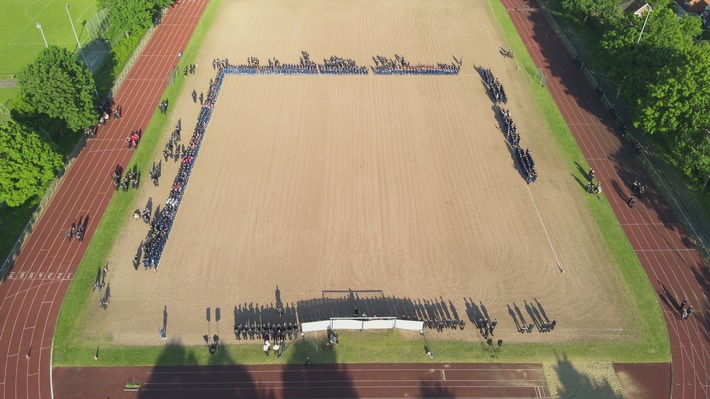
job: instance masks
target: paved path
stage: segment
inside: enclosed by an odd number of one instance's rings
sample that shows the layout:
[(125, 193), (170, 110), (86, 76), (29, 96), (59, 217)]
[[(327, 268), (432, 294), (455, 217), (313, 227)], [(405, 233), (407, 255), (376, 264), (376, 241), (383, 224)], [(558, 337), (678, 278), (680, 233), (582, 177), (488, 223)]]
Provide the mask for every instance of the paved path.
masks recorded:
[[(123, 118), (117, 121), (113, 120), (99, 130), (97, 138), (89, 141), (63, 180), (32, 234), (25, 244), (8, 277), (0, 286), (0, 399), (51, 398), (50, 359), (54, 330), (60, 306), (75, 271), (114, 192), (110, 176), (116, 165), (126, 166), (133, 154), (126, 149), (124, 140), (130, 130), (145, 129), (167, 85), (166, 77), (179, 61), (176, 53), (183, 51), (206, 5), (208, 0), (188, 0), (170, 10), (137, 61), (115, 98), (116, 103), (123, 105)], [(63, 234), (75, 219), (88, 218), (85, 242), (67, 241)]]
[[(709, 398), (710, 370), (710, 322), (707, 296), (710, 291), (710, 272), (678, 220), (628, 145), (624, 145), (613, 129), (614, 123), (577, 67), (575, 62), (553, 31), (533, 0), (502, 0), (536, 65), (545, 70), (547, 85), (585, 157), (602, 182), (606, 197), (623, 228), (657, 293), (660, 305), (663, 310), (672, 346), (672, 398)], [(630, 183), (637, 179), (647, 186), (647, 194), (630, 209), (626, 202), (631, 193)], [(686, 297), (696, 313), (688, 320), (679, 320), (678, 305)]]
[[(57, 397), (64, 399), (95, 397), (97, 392), (101, 393), (100, 397), (123, 398), (180, 399), (184, 398), (207, 397), (212, 399), (229, 398), (309, 399), (318, 398), (429, 398), (550, 398), (541, 366), (536, 364), (352, 364), (347, 365), (312, 365), (307, 367), (299, 365), (253, 366), (77, 368), (57, 368), (55, 374), (57, 379), (62, 378), (63, 384), (57, 384)], [(142, 385), (139, 392), (123, 392), (123, 385), (127, 380), (140, 381)]]

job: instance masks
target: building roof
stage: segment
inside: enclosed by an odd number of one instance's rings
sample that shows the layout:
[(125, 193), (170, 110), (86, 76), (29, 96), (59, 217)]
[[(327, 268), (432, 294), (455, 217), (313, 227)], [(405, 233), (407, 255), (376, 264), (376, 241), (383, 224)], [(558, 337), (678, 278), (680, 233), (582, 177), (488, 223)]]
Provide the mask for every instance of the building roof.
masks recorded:
[(620, 9), (625, 12), (634, 13), (638, 11), (644, 7), (647, 6), (647, 2), (644, 0), (622, 0), (619, 4)]

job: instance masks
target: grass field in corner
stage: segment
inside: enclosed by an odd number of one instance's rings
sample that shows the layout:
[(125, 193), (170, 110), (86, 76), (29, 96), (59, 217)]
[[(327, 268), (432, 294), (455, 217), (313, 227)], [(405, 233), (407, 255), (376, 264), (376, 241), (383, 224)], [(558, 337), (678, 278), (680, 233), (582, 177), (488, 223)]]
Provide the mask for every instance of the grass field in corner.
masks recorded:
[(40, 30), (35, 26), (38, 21), (41, 25), (48, 44), (65, 47), (73, 51), (76, 47), (76, 42), (65, 6), (68, 2), (71, 16), (78, 35), (83, 44), (87, 42), (89, 36), (84, 24), (96, 11), (96, 0), (73, 0), (69, 1), (35, 0), (0, 0), (0, 50), (0, 75), (12, 75), (18, 72), (23, 66), (32, 61), (44, 47), (44, 43)]

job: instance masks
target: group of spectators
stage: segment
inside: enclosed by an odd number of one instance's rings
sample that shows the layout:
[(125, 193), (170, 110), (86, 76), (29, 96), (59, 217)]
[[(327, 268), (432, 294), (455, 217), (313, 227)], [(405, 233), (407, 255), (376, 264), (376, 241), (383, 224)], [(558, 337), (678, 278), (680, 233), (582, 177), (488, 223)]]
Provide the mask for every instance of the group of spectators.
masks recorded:
[(211, 118), (213, 107), (220, 90), (224, 75), (224, 71), (220, 69), (215, 79), (210, 81), (210, 86), (206, 98), (199, 114), (197, 124), (189, 143), (182, 155), (182, 161), (170, 191), (165, 207), (158, 211), (150, 224), (150, 228), (143, 245), (143, 261), (144, 269), (150, 269), (157, 270), (161, 257), (186, 187), (205, 132)]
[(184, 158), (187, 150), (183, 144), (182, 147), (179, 143), (181, 139), (181, 119), (180, 119), (172, 133), (170, 138), (166, 144), (163, 153), (164, 159), (166, 162), (170, 159), (174, 159), (176, 163), (181, 157)]
[(426, 64), (421, 64), (413, 65), (402, 56), (396, 54), (394, 59), (378, 55), (372, 58), (375, 63), (374, 73), (380, 75), (457, 75), (463, 62), (454, 57), (455, 62), (451, 64), (443, 63), (437, 63), (436, 65)]
[(183, 76), (186, 77), (187, 77), (188, 73), (192, 75), (194, 75), (198, 66), (198, 64), (189, 64), (191, 65), (186, 65), (183, 69)]
[(137, 130), (139, 131), (132, 131), (125, 141), (129, 150), (134, 148), (137, 149), (138, 144), (139, 144), (142, 133), (141, 129)]
[(65, 236), (69, 242), (75, 237), (79, 241), (83, 241), (84, 234), (88, 223), (88, 214), (85, 219), (80, 215), (78, 226), (75, 220), (73, 221), (70, 228), (65, 232)]
[(119, 164), (112, 174), (112, 178), (114, 187), (117, 191), (120, 187), (124, 192), (128, 192), (129, 184), (134, 190), (138, 188), (138, 183), (139, 175), (135, 167), (133, 169), (129, 169), (124, 175), (122, 175), (123, 169)]
[(476, 68), (481, 76), (485, 86), (488, 91), (496, 109), (500, 124), (508, 142), (513, 149), (514, 155), (520, 168), (522, 174), (528, 184), (535, 182), (537, 178), (537, 174), (534, 161), (531, 152), (529, 148), (523, 149), (520, 144), (521, 138), (516, 126), (510, 114), (510, 110), (505, 110), (498, 105), (500, 103), (507, 103), (507, 98), (503, 86), (497, 77), (495, 77), (490, 69), (481, 66)]

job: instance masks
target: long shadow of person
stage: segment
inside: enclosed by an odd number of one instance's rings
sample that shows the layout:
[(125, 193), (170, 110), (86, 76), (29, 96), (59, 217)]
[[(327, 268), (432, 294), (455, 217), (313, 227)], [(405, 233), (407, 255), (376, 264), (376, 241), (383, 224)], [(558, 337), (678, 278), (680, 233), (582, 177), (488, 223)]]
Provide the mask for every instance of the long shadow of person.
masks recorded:
[(544, 308), (540, 302), (535, 298), (534, 299), (534, 300), (542, 316), (548, 324), (550, 321), (550, 320), (546, 313)]
[(516, 326), (517, 331), (521, 331), (521, 326), (519, 322), (515, 312), (510, 306), (511, 305), (507, 305), (508, 310), (508, 314), (512, 317)]
[(526, 311), (531, 318), (535, 326), (538, 330), (538, 331), (542, 331), (541, 324), (540, 322), (535, 315), (532, 308), (527, 302), (528, 301), (524, 300), (524, 304)]

